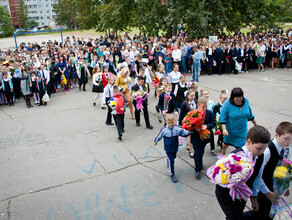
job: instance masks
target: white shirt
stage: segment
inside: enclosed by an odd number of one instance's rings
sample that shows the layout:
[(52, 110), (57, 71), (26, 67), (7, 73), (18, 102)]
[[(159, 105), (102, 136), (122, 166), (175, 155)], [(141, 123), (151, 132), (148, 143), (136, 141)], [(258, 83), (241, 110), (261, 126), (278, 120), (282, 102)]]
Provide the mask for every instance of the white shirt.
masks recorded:
[(175, 50), (173, 50), (172, 53), (172, 57), (175, 62), (180, 61), (181, 61), (181, 50), (179, 49)]
[(179, 72), (175, 72), (173, 71), (169, 74), (168, 79), (169, 83), (178, 83), (180, 79), (180, 77), (183, 75)]
[(43, 76), (46, 80), (46, 84), (48, 84), (50, 80), (50, 74), (48, 70), (44, 69), (45, 70), (40, 70), (40, 72), (44, 74), (43, 75), (42, 78)]
[(148, 68), (146, 68), (145, 71), (144, 75), (146, 76), (146, 80), (145, 83), (149, 84), (150, 82), (151, 84), (152, 80), (150, 76), (150, 72)]
[(113, 91), (113, 85), (107, 84), (108, 85), (104, 88), (103, 97), (103, 105), (107, 104), (106, 103), (106, 98), (112, 98), (114, 96)]
[(100, 85), (102, 82), (102, 73), (95, 73), (92, 77), (93, 83), (94, 85), (99, 86), (100, 86)]

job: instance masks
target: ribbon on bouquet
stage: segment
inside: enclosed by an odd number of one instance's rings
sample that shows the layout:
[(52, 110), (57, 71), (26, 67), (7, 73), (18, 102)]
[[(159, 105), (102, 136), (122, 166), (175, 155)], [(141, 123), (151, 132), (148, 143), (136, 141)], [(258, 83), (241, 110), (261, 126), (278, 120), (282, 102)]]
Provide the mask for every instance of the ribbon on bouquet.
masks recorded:
[(144, 99), (142, 96), (135, 97), (137, 98), (132, 97), (132, 99), (136, 101), (136, 106), (137, 110), (143, 109), (144, 107), (143, 106), (143, 102), (148, 96), (149, 95), (144, 95)]

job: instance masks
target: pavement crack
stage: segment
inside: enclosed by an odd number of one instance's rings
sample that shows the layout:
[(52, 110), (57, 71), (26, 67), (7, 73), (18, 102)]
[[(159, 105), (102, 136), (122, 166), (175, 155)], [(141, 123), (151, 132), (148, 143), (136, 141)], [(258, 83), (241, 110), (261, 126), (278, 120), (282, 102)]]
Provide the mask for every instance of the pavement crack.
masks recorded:
[[(178, 180), (179, 183), (188, 188), (192, 190), (201, 194), (213, 197), (217, 197), (213, 194), (210, 194), (205, 192), (201, 192), (200, 190), (193, 187), (189, 185)], [(168, 175), (159, 170), (156, 169), (152, 167), (150, 167), (144, 164), (142, 164), (144, 167), (152, 170), (161, 174), (165, 175), (169, 176)]]
[(11, 218), (11, 214), (10, 210), (11, 204), (11, 200), (9, 200), (6, 208), (7, 212), (7, 219), (10, 220)]

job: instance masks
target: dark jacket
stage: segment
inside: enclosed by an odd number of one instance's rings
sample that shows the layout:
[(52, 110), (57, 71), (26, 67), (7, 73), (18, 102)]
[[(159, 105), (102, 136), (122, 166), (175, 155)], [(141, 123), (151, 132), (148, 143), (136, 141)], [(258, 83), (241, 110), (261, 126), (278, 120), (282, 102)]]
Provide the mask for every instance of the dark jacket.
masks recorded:
[[(214, 128), (216, 124), (215, 117), (213, 112), (209, 110), (206, 110), (205, 120), (204, 121), (204, 125), (206, 125), (208, 130), (210, 131)], [(197, 146), (203, 143), (203, 142), (206, 143), (210, 142), (210, 138), (205, 140), (201, 140), (199, 135), (197, 131), (195, 130), (194, 130), (191, 136), (191, 142), (193, 145), (197, 145)]]
[[(173, 92), (170, 93), (171, 99), (168, 104), (168, 109), (167, 113), (174, 113), (172, 112), (176, 111), (178, 112), (177, 101), (176, 103), (176, 98)], [(164, 98), (165, 92), (163, 92), (159, 97), (158, 106), (161, 111), (167, 110), (165, 109), (164, 108)]]

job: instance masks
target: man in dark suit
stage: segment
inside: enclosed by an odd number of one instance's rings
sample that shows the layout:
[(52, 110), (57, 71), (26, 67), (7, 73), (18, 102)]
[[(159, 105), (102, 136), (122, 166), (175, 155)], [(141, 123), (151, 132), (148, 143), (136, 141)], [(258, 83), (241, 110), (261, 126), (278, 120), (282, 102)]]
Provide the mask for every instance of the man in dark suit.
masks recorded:
[(226, 66), (226, 73), (229, 74), (231, 73), (231, 65), (233, 54), (233, 52), (231, 48), (231, 47), (230, 43), (227, 47), (226, 51), (225, 49)]
[(217, 65), (217, 72), (220, 76), (222, 73), (222, 66), (224, 58), (224, 52), (220, 45), (217, 45), (219, 46), (215, 49), (214, 54), (215, 52), (215, 57)]
[[(253, 173), (245, 184), (252, 190), (255, 182), (260, 178), (258, 175), (262, 167), (264, 159), (263, 153), (267, 147), (271, 136), (267, 129), (261, 126), (255, 126), (248, 131), (246, 144), (243, 148), (238, 148), (231, 153), (236, 153), (242, 151), (247, 155), (250, 151), (256, 161), (254, 165), (254, 169)], [(216, 192), (215, 190), (216, 197), (219, 203), (221, 208), (226, 216), (226, 220), (243, 220), (243, 213), (245, 206), (246, 202), (245, 200), (233, 199), (229, 194), (230, 190), (219, 185), (216, 185)], [(252, 202), (254, 205), (254, 201), (252, 198)]]
[(238, 43), (236, 43), (236, 47), (234, 49), (233, 54), (233, 58), (235, 63), (234, 68), (234, 74), (237, 74), (238, 72), (236, 69), (236, 62), (240, 62), (241, 57), (240, 59), (241, 53), (241, 48), (240, 48)]
[(140, 97), (139, 99), (141, 100), (133, 99), (133, 104), (135, 108), (135, 112), (136, 126), (139, 127), (140, 127), (140, 118), (141, 106), (142, 108), (144, 113), (144, 117), (147, 129), (153, 129), (153, 127), (150, 123), (149, 118), (147, 98), (148, 94), (147, 91), (147, 86), (148, 85), (144, 84), (144, 79), (142, 76), (138, 76), (137, 81), (137, 83), (133, 86), (132, 87), (132, 93), (134, 92), (138, 92), (140, 91), (144, 93), (142, 98)]

